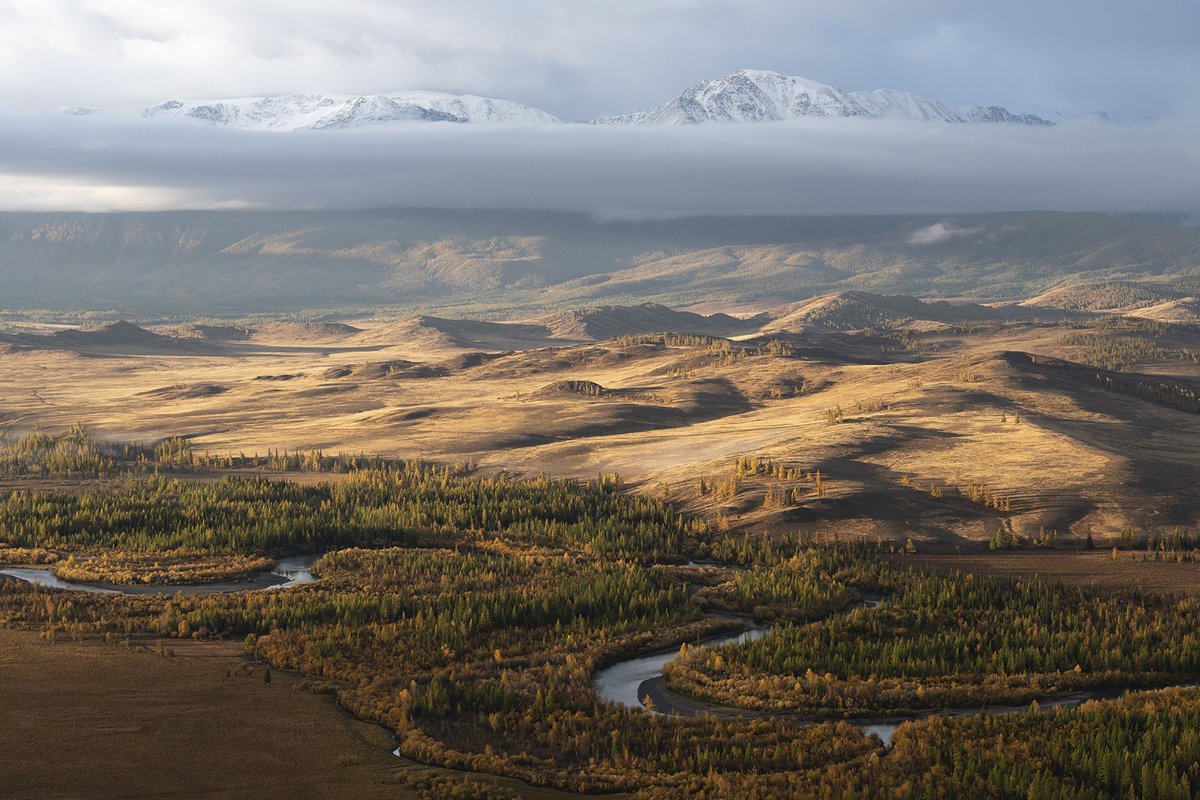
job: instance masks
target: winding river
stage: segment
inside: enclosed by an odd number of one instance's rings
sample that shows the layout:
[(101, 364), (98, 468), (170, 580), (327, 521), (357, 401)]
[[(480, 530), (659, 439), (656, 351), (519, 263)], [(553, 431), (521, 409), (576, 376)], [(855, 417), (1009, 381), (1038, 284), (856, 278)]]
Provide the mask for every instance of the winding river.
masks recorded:
[[(645, 706), (642, 699), (649, 697), (654, 705), (652, 712), (685, 716), (705, 714), (721, 717), (736, 717), (752, 719), (782, 716), (772, 712), (750, 710), (710, 703), (675, 693), (666, 686), (663, 668), (679, 654), (677, 647), (617, 662), (601, 670), (594, 676), (593, 686), (602, 699), (632, 708)], [(740, 632), (703, 638), (694, 643), (698, 646), (717, 647), (724, 645), (747, 643), (770, 635), (772, 628), (750, 622), (750, 626)], [(877, 734), (885, 745), (890, 745), (892, 734), (903, 722), (916, 717), (859, 718), (854, 722), (867, 734)], [(871, 598), (857, 604), (850, 609), (878, 607), (882, 600)], [(781, 715), (803, 724), (825, 720), (794, 715)], [(730, 615), (708, 614), (710, 618), (735, 618)]]
[[(906, 722), (937, 716), (971, 716), (981, 714), (1023, 713), (1030, 705), (1000, 705), (932, 710), (899, 715), (849, 718), (808, 716), (779, 712), (752, 710), (716, 704), (678, 694), (667, 687), (663, 667), (677, 656), (680, 648), (676, 647), (616, 662), (596, 673), (592, 684), (599, 696), (606, 701), (632, 708), (642, 707), (651, 712), (689, 716), (708, 714), (719, 717), (753, 719), (782, 718), (803, 724), (847, 719), (868, 735), (875, 734), (889, 747), (895, 730)], [(703, 638), (691, 644), (709, 647), (748, 642), (770, 635), (772, 628), (757, 623), (747, 617), (708, 613), (709, 618), (746, 620), (747, 627), (740, 632)], [(1091, 699), (1109, 699), (1121, 696), (1127, 689), (1115, 688), (1068, 693), (1038, 701), (1041, 708), (1073, 708)], [(839, 613), (847, 613), (862, 608), (878, 608), (883, 599), (869, 598)], [(689, 566), (704, 568), (737, 568), (692, 561)], [(648, 696), (654, 709), (646, 708), (642, 700)]]
[(280, 558), (272, 569), (265, 571), (250, 579), (242, 581), (202, 584), (133, 585), (75, 582), (61, 579), (48, 568), (0, 568), (0, 575), (15, 578), (29, 583), (56, 589), (108, 594), (172, 594), (197, 595), (217, 593), (290, 588), (313, 582), (316, 578), (311, 569), (318, 555), (302, 555)]
[[(603, 700), (631, 708), (644, 707), (643, 699), (649, 696), (654, 707), (649, 712), (691, 716), (706, 714), (721, 717), (752, 719), (783, 718), (802, 724), (836, 720), (838, 717), (820, 717), (744, 709), (716, 704), (678, 694), (667, 687), (663, 667), (678, 655), (679, 647), (675, 647), (618, 661), (597, 672), (592, 685)], [(46, 568), (2, 568), (0, 575), (55, 589), (110, 594), (181, 594), (189, 595), (292, 588), (316, 581), (312, 568), (318, 556), (312, 554), (280, 558), (273, 568), (245, 581), (204, 584), (149, 585), (124, 585), (65, 581)], [(849, 718), (867, 735), (876, 734), (888, 747), (896, 729), (905, 722), (936, 716), (967, 716), (981, 714), (1021, 713), (1028, 710), (1028, 705), (1001, 705), (936, 710), (900, 715)], [(743, 615), (708, 613), (709, 618), (741, 621), (745, 626), (742, 631), (703, 638), (691, 644), (709, 647), (751, 642), (772, 634), (772, 628)], [(1107, 699), (1121, 696), (1127, 690), (1116, 688), (1070, 693), (1038, 701), (1041, 708), (1071, 708), (1093, 699)], [(869, 598), (840, 613), (881, 606), (883, 599)], [(689, 566), (704, 568), (737, 568), (724, 565), (692, 562)], [(1182, 689), (1194, 684), (1181, 684)]]

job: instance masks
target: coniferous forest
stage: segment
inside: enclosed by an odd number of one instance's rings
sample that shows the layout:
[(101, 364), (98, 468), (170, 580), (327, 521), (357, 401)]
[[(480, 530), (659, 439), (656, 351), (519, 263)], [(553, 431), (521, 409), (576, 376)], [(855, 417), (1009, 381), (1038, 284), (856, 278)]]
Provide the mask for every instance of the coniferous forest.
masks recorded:
[[(63, 579), (126, 582), (193, 558), (221, 579), (243, 576), (286, 555), (317, 554), (314, 583), (285, 590), (184, 595), (63, 592), (13, 580), (0, 582), (0, 622), (54, 639), (97, 638), (117, 645), (145, 640), (220, 639), (242, 643), (247, 658), (304, 675), (356, 715), (392, 730), (399, 753), (428, 765), (500, 775), (575, 792), (626, 792), (644, 798), (928, 797), (1191, 798), (1200, 790), (1200, 690), (1189, 688), (1200, 674), (1196, 601), (1143, 592), (1103, 592), (1051, 582), (919, 571), (896, 565), (872, 545), (819, 545), (797, 538), (757, 539), (728, 533), (626, 486), (613, 474), (586, 481), (517, 478), (415, 462), (329, 460), (330, 479), (304, 484), (263, 476), (198, 474), (181, 478), (156, 475), (156, 459), (178, 459), (178, 453), (139, 454), (130, 450), (104, 469), (140, 462), (124, 479), (77, 491), (9, 490), (0, 496), (5, 561), (50, 564)], [(653, 696), (634, 708), (608, 702), (593, 681), (599, 670), (632, 656), (670, 649), (662, 690), (723, 713), (658, 713)], [(36, 474), (78, 468), (61, 454), (89, 449), (83, 440), (44, 444), (45, 469), (27, 454), (22, 469)], [(752, 641), (706, 644), (749, 625), (770, 629)], [(463, 788), (451, 776), (426, 786), (429, 796), (452, 796)], [(886, 742), (861, 724), (885, 718), (899, 724)], [(721, 561), (692, 562), (698, 552)]]

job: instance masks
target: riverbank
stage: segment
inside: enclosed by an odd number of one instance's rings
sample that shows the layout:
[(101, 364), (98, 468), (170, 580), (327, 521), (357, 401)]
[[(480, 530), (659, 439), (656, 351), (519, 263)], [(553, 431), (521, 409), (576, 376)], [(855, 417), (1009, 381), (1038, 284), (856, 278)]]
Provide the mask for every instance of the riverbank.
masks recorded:
[[(822, 714), (745, 708), (723, 704), (673, 691), (667, 684), (664, 669), (680, 655), (679, 648), (661, 650), (616, 661), (598, 672), (593, 678), (593, 688), (603, 700), (632, 708), (643, 708), (653, 713), (690, 717), (703, 715), (726, 718), (783, 720), (801, 725), (842, 720), (858, 726), (865, 735), (877, 735), (885, 746), (890, 747), (893, 733), (904, 723), (937, 717), (961, 717), (985, 714), (1006, 714), (1026, 712), (1031, 704), (1001, 703), (925, 709), (870, 712), (852, 715)], [(1036, 701), (1041, 708), (1074, 708), (1090, 700), (1115, 699), (1130, 691), (1190, 688), (1194, 681), (1174, 684), (1111, 686), (1064, 692), (1038, 697)], [(698, 641), (693, 645), (712, 648), (755, 641), (771, 635), (775, 626), (745, 617), (746, 628), (738, 632), (707, 637)], [(873, 596), (829, 616), (844, 614), (860, 608), (874, 609), (886, 602), (885, 598)], [(727, 565), (691, 562), (689, 566), (711, 569), (738, 569)], [(708, 612), (706, 616), (713, 619), (727, 616), (718, 612)]]
[(281, 557), (272, 568), (244, 581), (210, 583), (155, 585), (139, 585), (67, 581), (61, 578), (50, 569), (35, 567), (8, 567), (0, 570), (0, 578), (7, 577), (50, 588), (95, 593), (137, 595), (141, 594), (194, 595), (282, 588), (289, 588), (313, 582), (316, 578), (311, 569), (317, 557), (312, 555)]

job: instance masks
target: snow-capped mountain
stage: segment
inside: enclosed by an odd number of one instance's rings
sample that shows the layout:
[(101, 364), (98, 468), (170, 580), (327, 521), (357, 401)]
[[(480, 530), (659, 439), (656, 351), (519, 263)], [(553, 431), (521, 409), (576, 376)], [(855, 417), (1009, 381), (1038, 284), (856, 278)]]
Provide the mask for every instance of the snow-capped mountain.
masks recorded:
[(808, 117), (857, 117), (899, 119), (953, 123), (1001, 122), (1040, 126), (1052, 125), (1051, 121), (1029, 114), (1015, 114), (999, 106), (952, 107), (908, 92), (887, 89), (847, 92), (813, 80), (761, 70), (741, 69), (719, 79), (700, 82), (660, 107), (617, 116), (597, 119), (594, 123), (614, 125), (674, 125), (717, 121), (734, 122), (780, 121)]
[[(760, 70), (742, 69), (716, 80), (702, 81), (660, 107), (591, 121), (599, 125), (671, 125), (710, 122), (747, 122), (780, 121), (799, 118), (866, 118), (965, 123), (1008, 123), (1046, 127), (1054, 123), (1032, 114), (1016, 114), (998, 106), (953, 107), (907, 92), (888, 89), (849, 92), (809, 79)], [(215, 127), (251, 130), (289, 131), (305, 129), (343, 129), (390, 123), (433, 122), (507, 124), (534, 126), (561, 124), (561, 120), (545, 111), (509, 100), (426, 91), (409, 91), (372, 95), (303, 94), (204, 101), (170, 100), (145, 109), (99, 109), (76, 107), (61, 110), (81, 117), (94, 115), (127, 118), (179, 118), (200, 121)]]
[(456, 95), (424, 91), (407, 91), (375, 95), (351, 95), (307, 94), (205, 101), (172, 100), (138, 111), (77, 108), (64, 109), (69, 113), (80, 115), (104, 114), (158, 118), (183, 118), (199, 120), (219, 127), (258, 130), (341, 129), (395, 122), (439, 122), (540, 125), (560, 123), (559, 119), (541, 110), (512, 101), (469, 95)]

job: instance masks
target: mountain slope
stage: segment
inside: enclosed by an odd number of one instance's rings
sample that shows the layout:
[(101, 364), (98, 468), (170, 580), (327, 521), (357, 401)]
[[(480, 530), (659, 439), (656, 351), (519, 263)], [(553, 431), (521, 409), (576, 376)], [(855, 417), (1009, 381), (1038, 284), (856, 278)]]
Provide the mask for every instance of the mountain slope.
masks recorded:
[(67, 111), (77, 115), (102, 115), (139, 116), (147, 118), (181, 118), (205, 122), (215, 127), (255, 130), (290, 131), (304, 129), (342, 129), (396, 122), (438, 122), (539, 125), (557, 124), (561, 121), (544, 111), (512, 101), (469, 95), (455, 95), (425, 91), (407, 91), (375, 95), (304, 94), (205, 101), (171, 100), (137, 112), (103, 109), (72, 108)]
[(424, 314), (360, 332), (352, 340), (355, 345), (378, 345), (387, 346), (400, 345), (419, 346), (431, 352), (460, 349), (496, 351), (517, 350), (563, 344), (543, 325), (443, 318)]
[(616, 338), (620, 336), (670, 332), (700, 335), (727, 336), (757, 331), (767, 320), (765, 313), (745, 320), (720, 313), (707, 316), (673, 309), (653, 302), (635, 306), (607, 306), (558, 312), (527, 321), (495, 322), (419, 315), (357, 333), (349, 341), (358, 346), (419, 346), (432, 351), (463, 349), (493, 351), (530, 349)]
[(1200, 298), (1194, 297), (1186, 297), (1128, 311), (1127, 315), (1163, 322), (1192, 325), (1200, 324)]
[(998, 106), (955, 108), (911, 93), (889, 89), (849, 92), (809, 79), (762, 70), (740, 69), (720, 79), (702, 81), (659, 107), (594, 121), (601, 124), (626, 125), (671, 125), (720, 121), (729, 122), (781, 121), (800, 118), (885, 118), (960, 124), (986, 122), (999, 122), (1043, 126), (1053, 124), (1035, 115), (1014, 114)]
[(481, 315), (528, 319), (557, 309), (656, 302), (677, 307), (709, 302), (758, 308), (776, 307), (821, 294), (848, 290), (924, 296), (1024, 299), (1067, 284), (1106, 281), (1159, 286), (1168, 281), (1178, 298), (1200, 294), (1200, 228), (1087, 214), (1017, 213), (955, 217), (952, 237), (931, 240), (928, 231), (946, 231), (948, 222), (940, 217), (797, 217), (703, 218), (632, 222), (598, 222), (583, 215), (525, 212), (457, 212), (408, 209), (355, 212), (196, 211), (106, 214), (0, 213), (0, 277), (5, 307), (115, 309), (153, 314), (239, 314), (290, 309), (356, 309), (393, 306), (450, 316)]
[(563, 311), (540, 318), (538, 322), (546, 326), (556, 338), (567, 340), (603, 340), (622, 336), (666, 332), (723, 337), (756, 331), (767, 320), (763, 314), (746, 320), (722, 314), (703, 315), (677, 310), (655, 303), (644, 303), (637, 306), (604, 306), (595, 308)]
[(980, 321), (1001, 319), (1003, 315), (996, 310), (972, 303), (951, 304), (944, 301), (924, 302), (916, 298), (902, 295), (885, 296), (859, 291), (849, 291), (824, 295), (802, 301), (774, 312), (774, 318), (763, 330), (765, 334), (780, 331), (799, 332), (814, 328), (839, 331), (878, 328), (883, 329), (893, 328), (917, 321), (949, 324), (966, 321)]
[(1155, 282), (1111, 281), (1096, 282), (1090, 281), (1054, 287), (1048, 291), (1023, 301), (1023, 306), (1072, 310), (1130, 312), (1182, 299), (1188, 293), (1166, 284)]
[(122, 320), (90, 329), (62, 329), (50, 333), (12, 332), (0, 332), (0, 345), (6, 345), (15, 350), (57, 350), (87, 354), (171, 354), (209, 352), (210, 348), (207, 343), (197, 339), (186, 339), (160, 335)]

